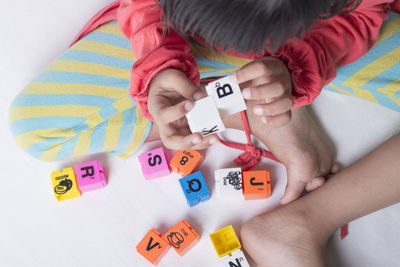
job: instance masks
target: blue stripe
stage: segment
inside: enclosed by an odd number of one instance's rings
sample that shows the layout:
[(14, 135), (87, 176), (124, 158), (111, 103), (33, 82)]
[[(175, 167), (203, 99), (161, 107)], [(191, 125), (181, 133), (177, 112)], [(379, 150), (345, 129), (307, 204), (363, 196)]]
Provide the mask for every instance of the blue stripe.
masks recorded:
[(375, 91), (381, 88), (383, 88), (395, 80), (396, 77), (400, 77), (400, 63), (397, 63), (380, 74), (367, 82), (367, 83), (361, 86), (360, 87), (360, 88), (367, 89), (370, 91)]
[(127, 110), (123, 112), (123, 122), (121, 127), (120, 128), (120, 132), (118, 145), (116, 147), (111, 153), (112, 154), (118, 154), (116, 155), (123, 153), (126, 148), (130, 143), (132, 139), (134, 130), (134, 127), (137, 122), (136, 112), (136, 108), (135, 107)]
[(40, 157), (43, 153), (45, 151), (57, 144), (65, 140), (65, 137), (61, 137), (57, 138), (52, 138), (46, 139), (40, 142), (34, 144), (27, 148), (26, 151), (31, 155), (36, 158), (40, 158)]
[(371, 50), (365, 55), (358, 60), (348, 65), (340, 67), (337, 72), (338, 74), (337, 78), (335, 79), (335, 83), (342, 83), (355, 73), (361, 69), (368, 65), (387, 54), (400, 46), (400, 38), (398, 38), (398, 34), (394, 34), (382, 42), (373, 46)]
[(104, 143), (105, 143), (106, 129), (108, 125), (108, 121), (106, 121), (96, 126), (93, 131), (91, 136), (89, 149), (87, 154), (93, 154), (98, 153), (103, 151)]
[(393, 96), (397, 98), (400, 98), (400, 87), (399, 85), (399, 90), (395, 92)]
[(113, 20), (106, 23), (107, 24), (118, 24), (117, 20)]
[(381, 93), (375, 92), (371, 92), (377, 101), (382, 105), (388, 108), (398, 111), (400, 111), (400, 106), (386, 95)]
[(100, 116), (102, 116), (103, 119), (106, 120), (110, 119), (112, 117), (118, 113), (118, 112), (113, 105), (111, 105), (103, 109), (98, 112)]
[(68, 50), (57, 59), (59, 60), (68, 60), (82, 62), (97, 64), (113, 67), (130, 70), (133, 65), (135, 61), (130, 60), (111, 56), (98, 53), (94, 52), (75, 50)]
[[(61, 94), (57, 95), (39, 94), (31, 95), (25, 94), (21, 94), (17, 96), (11, 107), (39, 106), (45, 106), (68, 105), (81, 105), (99, 107), (103, 108), (107, 107), (113, 103), (116, 99), (115, 98), (100, 96), (89, 95), (77, 94)], [(42, 107), (45, 108), (50, 108), (48, 107)]]
[(118, 36), (113, 34), (101, 32), (93, 32), (88, 35), (82, 38), (81, 40), (92, 41), (99, 42), (118, 47), (126, 49), (131, 50), (130, 42), (124, 37)]
[(72, 72), (54, 71), (45, 71), (34, 80), (34, 82), (41, 82), (64, 83), (71, 83), (86, 84), (90, 84), (106, 86), (110, 86), (125, 89), (129, 89), (129, 80), (127, 79), (118, 78), (107, 76), (93, 74), (79, 73)]
[(56, 160), (62, 160), (71, 158), (72, 155), (76, 146), (78, 140), (78, 136), (74, 136), (74, 137), (62, 144), (61, 148), (58, 154), (57, 155)]
[(41, 129), (72, 129), (76, 128), (80, 125), (85, 124), (86, 118), (78, 117), (43, 117), (39, 118), (35, 118), (25, 119), (10, 122), (10, 127), (12, 132), (14, 136), (20, 135), (30, 131)]

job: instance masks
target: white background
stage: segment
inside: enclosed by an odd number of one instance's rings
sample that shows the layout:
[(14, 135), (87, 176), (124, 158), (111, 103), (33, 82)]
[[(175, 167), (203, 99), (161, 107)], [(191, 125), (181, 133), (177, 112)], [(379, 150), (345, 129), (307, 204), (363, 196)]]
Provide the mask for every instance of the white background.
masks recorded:
[[(171, 249), (161, 262), (159, 266), (217, 266), (218, 259), (207, 235), (231, 223), (238, 232), (243, 222), (255, 215), (278, 206), (286, 181), (286, 174), (283, 166), (264, 159), (257, 169), (267, 168), (271, 171), (273, 194), (269, 200), (247, 201), (242, 200), (224, 201), (216, 197), (213, 184), (213, 169), (233, 166), (230, 161), (240, 152), (218, 145), (209, 149), (201, 168), (211, 189), (212, 196), (209, 201), (193, 208), (188, 207), (175, 175), (150, 182), (143, 180), (136, 156), (123, 160), (105, 154), (54, 163), (41, 162), (30, 157), (15, 144), (9, 130), (7, 120), (9, 105), (19, 91), (66, 48), (75, 35), (92, 15), (111, 1), (101, 0), (44, 0), (39, 1), (21, 0), (17, 1), (2, 1), (0, 21), (0, 152), (0, 266), (152, 266), (135, 251), (135, 246), (150, 228), (154, 227), (163, 233), (181, 220), (186, 218), (202, 236), (201, 241), (182, 259)], [(312, 107), (322, 126), (330, 135), (337, 149), (337, 158), (340, 163), (347, 165), (362, 156), (395, 132), (400, 124), (400, 114), (365, 101), (324, 91)], [(338, 232), (333, 235), (327, 247), (327, 256), (331, 267), (399, 266), (400, 206), (395, 205), (350, 223), (349, 235), (344, 241), (340, 240)], [(101, 159), (110, 182), (105, 189), (84, 194), (81, 198), (58, 203), (52, 193), (50, 175), (51, 171), (94, 159)], [(229, 131), (226, 135), (238, 141), (244, 141), (244, 135), (236, 131)], [(159, 146), (157, 142), (143, 146), (142, 151)]]

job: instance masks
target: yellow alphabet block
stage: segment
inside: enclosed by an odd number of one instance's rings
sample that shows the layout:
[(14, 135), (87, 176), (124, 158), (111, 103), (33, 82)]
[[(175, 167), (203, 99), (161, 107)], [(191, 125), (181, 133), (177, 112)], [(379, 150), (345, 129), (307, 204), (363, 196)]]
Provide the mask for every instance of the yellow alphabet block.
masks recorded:
[(55, 171), (51, 173), (51, 177), (53, 188), (54, 194), (58, 201), (62, 201), (78, 197), (80, 197), (81, 194), (78, 188), (76, 179), (75, 174), (73, 168), (66, 168), (66, 169)]
[(210, 235), (211, 240), (217, 253), (219, 257), (221, 257), (232, 254), (232, 252), (233, 252), (241, 248), (241, 245), (236, 235), (232, 225), (229, 225), (211, 234)]

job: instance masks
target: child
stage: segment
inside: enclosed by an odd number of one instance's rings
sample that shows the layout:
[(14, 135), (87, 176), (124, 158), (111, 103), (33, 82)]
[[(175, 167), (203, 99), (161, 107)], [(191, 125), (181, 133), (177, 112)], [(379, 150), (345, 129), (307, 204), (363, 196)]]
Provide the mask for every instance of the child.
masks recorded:
[[(193, 101), (204, 96), (198, 86), (200, 77), (195, 56), (189, 53), (191, 47), (176, 31), (188, 39), (193, 38), (199, 43), (197, 50), (203, 52), (197, 55), (203, 79), (222, 75), (218, 72), (209, 71), (216, 60), (203, 60), (204, 45), (208, 44), (221, 52), (227, 51), (219, 63), (225, 68), (218, 68), (226, 74), (240, 68), (235, 75), (248, 102), (248, 113), (251, 129), (287, 168), (288, 184), (282, 203), (288, 203), (299, 197), (304, 190), (313, 190), (325, 182), (323, 176), (338, 168), (332, 167), (332, 155), (302, 105), (309, 104), (318, 94), (322, 87), (334, 78), (338, 66), (349, 63), (364, 54), (376, 40), (383, 20), (387, 17), (388, 7), (394, 1), (330, 1), (302, 4), (298, 1), (177, 1), (169, 0), (158, 3), (153, 0), (117, 0), (97, 14), (81, 32), (73, 46), (21, 93), (14, 102), (10, 115), (11, 127), (18, 143), (34, 156), (46, 160), (55, 160), (104, 151), (127, 156), (131, 155), (144, 140), (152, 140), (159, 136), (168, 148), (204, 148), (218, 141), (214, 135), (203, 139), (197, 134), (190, 134), (184, 115), (193, 107)], [(226, 121), (227, 127), (240, 128), (239, 116), (233, 116)], [(115, 29), (115, 19), (129, 41), (129, 45)], [(166, 22), (161, 21), (162, 8), (165, 14)], [(128, 88), (135, 102), (125, 93)], [(209, 58), (214, 59), (219, 56), (208, 54)], [(151, 124), (148, 119), (154, 119), (155, 125)], [(352, 12), (344, 16), (341, 11)], [(130, 45), (135, 56), (128, 50)]]

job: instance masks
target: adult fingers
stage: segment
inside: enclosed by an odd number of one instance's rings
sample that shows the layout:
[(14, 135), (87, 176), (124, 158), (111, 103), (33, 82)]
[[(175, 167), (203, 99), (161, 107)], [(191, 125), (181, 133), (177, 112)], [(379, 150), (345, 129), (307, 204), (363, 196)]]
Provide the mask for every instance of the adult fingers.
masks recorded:
[(311, 180), (311, 181), (306, 184), (305, 190), (308, 192), (310, 192), (318, 188), (323, 185), (326, 181), (327, 180), (323, 177), (316, 177)]
[(281, 198), (280, 203), (283, 205), (287, 204), (295, 200), (301, 196), (305, 188), (306, 184), (306, 183), (300, 180), (296, 179), (290, 179), (290, 177), (288, 177), (288, 182), (285, 191), (284, 196)]

